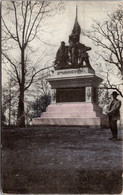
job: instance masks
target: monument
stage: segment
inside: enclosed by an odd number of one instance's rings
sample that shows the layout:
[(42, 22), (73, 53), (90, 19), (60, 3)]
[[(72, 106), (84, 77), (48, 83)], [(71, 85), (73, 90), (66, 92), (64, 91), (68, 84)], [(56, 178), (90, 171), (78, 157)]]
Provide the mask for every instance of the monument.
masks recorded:
[(60, 46), (56, 54), (56, 58), (54, 62), (54, 71), (50, 77), (46, 79), (50, 83), (52, 91), (52, 102), (47, 108), (45, 112), (39, 117), (32, 120), (32, 125), (73, 125), (78, 126), (76, 125), (85, 126), (100, 126), (104, 125), (106, 121), (105, 116), (102, 112), (102, 109), (98, 105), (97, 93), (99, 85), (102, 81), (101, 77), (96, 76), (95, 71), (91, 66), (89, 59), (88, 51), (92, 49), (91, 48), (81, 43), (80, 42), (80, 38), (81, 30), (80, 26), (78, 22), (77, 13), (77, 7), (76, 9), (76, 16), (74, 26), (72, 32), (69, 37), (69, 45), (66, 45), (64, 41), (62, 41)]

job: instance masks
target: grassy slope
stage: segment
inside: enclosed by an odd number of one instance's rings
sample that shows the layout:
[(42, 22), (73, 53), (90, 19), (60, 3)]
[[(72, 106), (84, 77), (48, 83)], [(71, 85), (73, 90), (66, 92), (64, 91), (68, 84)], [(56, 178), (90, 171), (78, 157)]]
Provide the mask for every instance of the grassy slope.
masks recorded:
[(40, 194), (47, 193), (69, 194), (73, 193), (76, 194), (81, 193), (102, 194), (117, 194), (121, 192), (122, 186), (121, 176), (122, 154), (121, 145), (122, 141), (113, 142), (108, 140), (111, 135), (109, 130), (90, 129), (79, 127), (36, 127), (32, 128), (18, 129), (11, 129), (3, 130), (2, 135), (2, 188), (4, 193), (35, 193), (33, 194), (40, 193)]

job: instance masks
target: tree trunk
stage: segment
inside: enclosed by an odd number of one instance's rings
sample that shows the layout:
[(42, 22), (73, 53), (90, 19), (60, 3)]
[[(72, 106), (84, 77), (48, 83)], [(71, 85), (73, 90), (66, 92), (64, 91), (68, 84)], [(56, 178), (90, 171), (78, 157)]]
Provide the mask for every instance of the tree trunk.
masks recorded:
[(20, 93), (18, 105), (18, 112), (17, 121), (17, 125), (23, 127), (25, 126), (25, 120), (24, 105), (24, 93), (25, 79), (25, 67), (24, 54), (24, 50), (22, 47), (21, 54), (21, 78), (20, 89)]
[(24, 90), (23, 92), (22, 88), (20, 88), (20, 93), (18, 105), (18, 112), (17, 121), (17, 125), (23, 127), (25, 126), (25, 120), (24, 107)]
[(11, 124), (11, 105), (12, 107), (11, 102), (11, 83), (10, 81), (10, 85), (9, 88), (10, 86), (9, 97), (9, 127)]
[(9, 127), (11, 124), (11, 104), (9, 104)]
[(121, 70), (122, 80), (123, 78), (123, 63), (121, 63)]

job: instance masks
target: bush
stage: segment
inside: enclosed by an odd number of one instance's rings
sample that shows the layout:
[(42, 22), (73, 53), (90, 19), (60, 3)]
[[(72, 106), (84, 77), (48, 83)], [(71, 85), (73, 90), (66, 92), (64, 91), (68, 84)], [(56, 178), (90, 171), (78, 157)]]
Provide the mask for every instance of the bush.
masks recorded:
[(32, 103), (33, 114), (33, 118), (36, 117), (40, 117), (42, 112), (45, 112), (46, 111), (46, 107), (51, 103), (51, 99), (50, 95), (42, 95), (44, 96), (40, 96), (40, 97), (36, 99), (36, 101)]

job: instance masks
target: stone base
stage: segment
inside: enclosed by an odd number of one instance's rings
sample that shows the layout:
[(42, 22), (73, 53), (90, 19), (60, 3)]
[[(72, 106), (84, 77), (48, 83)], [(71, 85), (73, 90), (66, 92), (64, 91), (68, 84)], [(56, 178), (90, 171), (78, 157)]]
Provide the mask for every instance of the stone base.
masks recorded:
[(64, 103), (52, 104), (48, 106), (46, 112), (42, 113), (42, 116), (37, 118), (33, 118), (32, 123), (32, 125), (64, 125), (83, 126), (102, 126), (106, 125), (106, 117), (103, 113), (102, 115), (102, 110), (99, 106), (95, 105), (96, 104), (81, 102), (83, 103)]
[(98, 86), (102, 80), (100, 77), (96, 76), (94, 71), (91, 69), (86, 67), (84, 68), (76, 69), (60, 70), (54, 71), (54, 72), (51, 76), (46, 79), (51, 85), (52, 89), (65, 88), (72, 88), (81, 87), (85, 87), (89, 86), (98, 87)]

